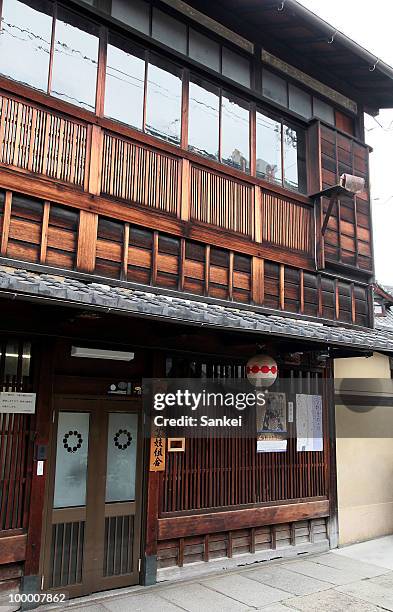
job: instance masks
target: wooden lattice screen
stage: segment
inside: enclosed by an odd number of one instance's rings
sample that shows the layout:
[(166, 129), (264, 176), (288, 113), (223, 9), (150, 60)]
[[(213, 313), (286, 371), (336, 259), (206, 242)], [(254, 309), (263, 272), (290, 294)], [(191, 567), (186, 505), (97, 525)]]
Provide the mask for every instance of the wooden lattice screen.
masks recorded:
[[(256, 439), (186, 439), (185, 453), (168, 453), (163, 485), (161, 505), (161, 515), (218, 508), (226, 508), (273, 502), (321, 497), (327, 497), (326, 461), (327, 457), (326, 452), (297, 452), (295, 423), (288, 423), (288, 445), (286, 453), (256, 453)], [(281, 377), (289, 377), (292, 393), (322, 394), (321, 371), (305, 371), (290, 369), (286, 371), (280, 368)], [(244, 368), (237, 365), (191, 363), (195, 375), (200, 375), (215, 378), (226, 377), (239, 378), (244, 376)], [(326, 437), (326, 413), (324, 423)], [(182, 376), (188, 375), (183, 368)]]
[[(25, 528), (26, 524), (30, 477), (28, 469), (28, 453), (31, 415), (17, 414), (0, 414), (0, 531)], [(31, 343), (16, 340), (17, 341), (0, 341), (0, 391), (31, 391), (30, 372)]]

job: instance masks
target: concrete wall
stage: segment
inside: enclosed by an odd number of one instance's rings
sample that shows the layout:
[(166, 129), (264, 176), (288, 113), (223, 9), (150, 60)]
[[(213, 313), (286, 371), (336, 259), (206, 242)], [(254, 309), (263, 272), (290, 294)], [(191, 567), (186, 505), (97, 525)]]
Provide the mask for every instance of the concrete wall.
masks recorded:
[[(339, 546), (393, 533), (393, 401), (391, 406), (375, 406), (363, 408), (350, 408), (343, 405), (336, 405), (337, 459), (339, 532)], [(361, 379), (374, 378), (390, 379), (391, 376), (388, 357), (375, 353), (371, 358), (340, 359), (335, 361), (335, 378), (357, 378)]]

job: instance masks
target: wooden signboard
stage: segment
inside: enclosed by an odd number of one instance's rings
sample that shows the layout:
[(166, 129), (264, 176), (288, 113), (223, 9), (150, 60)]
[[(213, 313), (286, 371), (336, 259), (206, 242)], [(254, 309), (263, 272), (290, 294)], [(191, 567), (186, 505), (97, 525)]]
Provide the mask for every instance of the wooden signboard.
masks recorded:
[[(158, 436), (151, 437), (150, 452), (150, 463), (149, 470), (153, 472), (159, 472), (165, 470), (165, 461), (166, 443), (166, 439), (158, 435)], [(159, 433), (158, 431), (153, 433)]]

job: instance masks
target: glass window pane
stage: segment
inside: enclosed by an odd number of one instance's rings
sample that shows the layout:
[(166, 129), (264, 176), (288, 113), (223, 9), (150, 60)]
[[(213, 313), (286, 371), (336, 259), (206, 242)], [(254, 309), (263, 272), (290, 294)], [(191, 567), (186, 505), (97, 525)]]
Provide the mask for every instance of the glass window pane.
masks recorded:
[(89, 413), (60, 412), (58, 419), (56, 462), (55, 479), (54, 508), (62, 508), (86, 505), (87, 461), (88, 453), (89, 423)]
[(145, 67), (144, 52), (141, 50), (134, 49), (127, 51), (127, 47), (121, 48), (108, 43), (107, 52), (106, 85), (105, 94), (105, 115), (133, 126), (142, 130), (143, 116)]
[(334, 125), (335, 121), (334, 116), (334, 109), (329, 105), (323, 101), (319, 99), (314, 97), (313, 100), (313, 115), (318, 118), (330, 124)]
[(221, 154), (222, 161), (227, 164), (244, 171), (249, 171), (249, 107), (247, 103), (242, 101), (228, 93), (223, 92), (222, 99), (221, 145), (222, 149)]
[(152, 30), (152, 37), (157, 40), (181, 53), (186, 54), (187, 52), (187, 29), (185, 24), (168, 15), (157, 9), (153, 9)]
[(60, 10), (56, 23), (51, 93), (55, 96), (64, 100), (85, 108), (91, 111), (95, 111), (98, 50), (98, 28), (93, 24), (83, 21), (79, 17), (65, 11)]
[(312, 109), (311, 96), (306, 92), (302, 90), (291, 84), (289, 84), (289, 109), (297, 113), (306, 119), (310, 119), (312, 115)]
[(189, 57), (198, 62), (218, 72), (220, 71), (220, 45), (204, 35), (190, 28), (189, 33)]
[(175, 144), (180, 144), (181, 124), (181, 109), (182, 89), (181, 70), (173, 66), (156, 59), (149, 63), (148, 70), (147, 97), (146, 110), (146, 132)]
[(33, 9), (29, 4), (15, 0), (3, 0), (2, 18), (0, 34), (0, 73), (6, 76), (41, 90), (47, 91), (52, 24), (51, 7), (47, 2), (35, 2)]
[(222, 74), (227, 77), (246, 87), (250, 88), (250, 62), (244, 57), (236, 53), (225, 47), (222, 48)]
[(285, 80), (270, 72), (264, 69), (263, 68), (262, 85), (262, 95), (271, 100), (276, 102), (282, 106), (287, 107), (288, 103), (287, 94), (287, 84)]
[(194, 77), (191, 78), (189, 90), (189, 148), (196, 153), (217, 159), (219, 155), (219, 106), (220, 102), (219, 93), (219, 88)]
[(150, 5), (142, 0), (131, 0), (112, 0), (112, 16), (122, 22), (148, 35), (150, 34)]
[(108, 423), (107, 473), (106, 482), (106, 503), (114, 502), (135, 501), (136, 462), (137, 458), (138, 420), (137, 414), (119, 413), (110, 413)]
[(256, 117), (256, 148), (257, 154), (256, 167), (257, 175), (262, 178), (268, 181), (282, 184), (282, 170), (281, 147), (281, 123), (261, 113), (257, 112)]
[(284, 161), (284, 187), (302, 192), (306, 192), (306, 175), (305, 152), (305, 138), (303, 130), (285, 125), (283, 125), (283, 139)]

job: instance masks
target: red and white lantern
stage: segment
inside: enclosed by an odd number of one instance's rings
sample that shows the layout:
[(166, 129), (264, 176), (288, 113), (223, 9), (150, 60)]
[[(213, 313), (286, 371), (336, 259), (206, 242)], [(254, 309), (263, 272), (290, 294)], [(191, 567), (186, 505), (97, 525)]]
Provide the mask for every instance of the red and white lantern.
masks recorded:
[(278, 369), (276, 361), (271, 356), (265, 355), (256, 355), (248, 361), (246, 368), (246, 374), (250, 383), (256, 387), (269, 388), (275, 381), (278, 374)]

